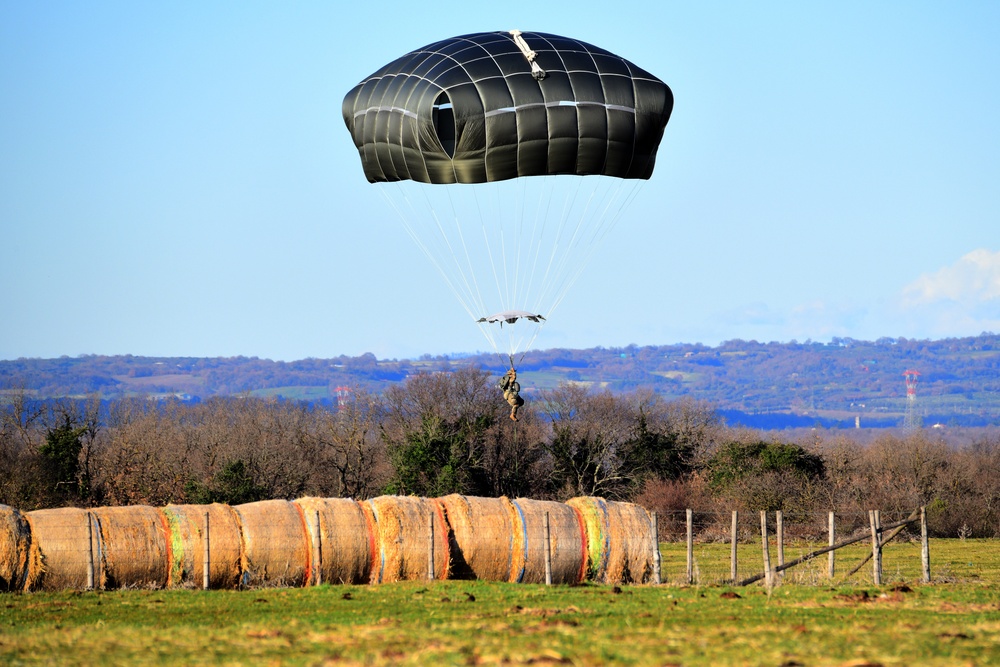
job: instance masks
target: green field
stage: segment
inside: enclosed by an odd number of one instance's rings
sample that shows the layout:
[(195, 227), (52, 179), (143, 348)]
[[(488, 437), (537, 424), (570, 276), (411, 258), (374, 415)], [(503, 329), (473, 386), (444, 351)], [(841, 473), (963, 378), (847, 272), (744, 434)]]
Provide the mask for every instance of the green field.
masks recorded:
[[(365, 664), (466, 665), (495, 664), (776, 665), (1000, 665), (1000, 543), (986, 541), (932, 540), (933, 585), (919, 585), (919, 548), (909, 543), (886, 547), (886, 585), (872, 587), (868, 567), (846, 582), (825, 580), (826, 558), (811, 570), (790, 571), (782, 584), (769, 593), (763, 586), (667, 585), (658, 587), (546, 586), (453, 581), (237, 591), (158, 590), (0, 595), (0, 664), (192, 664), (361, 665)], [(695, 545), (697, 574), (729, 572), (728, 545)], [(673, 582), (686, 578), (685, 545), (670, 543), (662, 545), (665, 580)], [(861, 548), (839, 555), (838, 568), (845, 573), (866, 551)], [(752, 574), (759, 548), (745, 552), (746, 574)], [(785, 549), (788, 561), (807, 548), (807, 544)]]

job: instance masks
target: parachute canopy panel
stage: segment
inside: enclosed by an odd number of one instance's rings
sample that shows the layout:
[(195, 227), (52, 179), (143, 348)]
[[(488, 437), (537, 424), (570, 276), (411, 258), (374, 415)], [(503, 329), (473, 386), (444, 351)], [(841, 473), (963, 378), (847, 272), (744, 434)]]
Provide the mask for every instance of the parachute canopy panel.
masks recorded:
[[(402, 56), (359, 83), (344, 99), (343, 116), (357, 146), (367, 180), (374, 182), (409, 180), (427, 183), (481, 183), (537, 175), (601, 175), (630, 179), (648, 179), (652, 174), (657, 149), (672, 110), (673, 96), (667, 84), (621, 57), (581, 41), (549, 34), (513, 31), (470, 34), (437, 42)], [(525, 53), (515, 36), (531, 49)]]

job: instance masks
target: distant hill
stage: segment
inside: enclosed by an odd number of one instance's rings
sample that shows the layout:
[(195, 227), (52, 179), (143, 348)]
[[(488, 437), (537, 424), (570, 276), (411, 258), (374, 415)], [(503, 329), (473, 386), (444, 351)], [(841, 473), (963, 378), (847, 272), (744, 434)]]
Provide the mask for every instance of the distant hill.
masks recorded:
[[(925, 424), (979, 426), (1000, 424), (1000, 334), (985, 334), (975, 337), (936, 340), (882, 339), (871, 342), (838, 337), (829, 343), (762, 343), (734, 339), (715, 347), (693, 344), (617, 348), (553, 349), (529, 352), (518, 369), (525, 393), (575, 381), (617, 392), (647, 387), (670, 399), (691, 398), (712, 403), (729, 422), (762, 428), (781, 428), (815, 425), (853, 427), (856, 419), (866, 427), (900, 426), (907, 406), (904, 370), (920, 372), (914, 408)], [(26, 391), (39, 399), (93, 395), (108, 399), (136, 395), (197, 401), (211, 396), (244, 394), (328, 403), (336, 402), (338, 392), (363, 387), (377, 392), (418, 372), (446, 372), (459, 365), (476, 364), (500, 374), (503, 369), (494, 355), (422, 357), (416, 360), (383, 360), (369, 355), (279, 362), (253, 357), (213, 358), (173, 358), (89, 355), (51, 359), (0, 360), (0, 392)]]

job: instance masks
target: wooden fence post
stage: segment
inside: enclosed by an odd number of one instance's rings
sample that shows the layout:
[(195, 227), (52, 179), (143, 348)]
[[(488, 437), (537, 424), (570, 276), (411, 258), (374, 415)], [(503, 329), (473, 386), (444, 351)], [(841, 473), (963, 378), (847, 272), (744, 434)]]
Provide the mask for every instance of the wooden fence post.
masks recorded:
[(322, 552), (320, 514), (318, 510), (314, 514), (315, 522), (313, 532), (314, 556), (313, 555), (314, 567), (316, 573), (315, 580), (315, 585), (322, 585)]
[(87, 590), (94, 590), (95, 579), (94, 564), (92, 513), (88, 511), (86, 514), (87, 526)]
[(659, 548), (657, 515), (655, 511), (650, 513), (651, 531), (653, 539), (653, 576), (652, 583), (656, 585), (661, 584), (661, 557)]
[(429, 581), (433, 581), (435, 577), (434, 566), (434, 515), (432, 511), (429, 515), (428, 527), (429, 525), (428, 548), (428, 552), (427, 577)]
[(687, 560), (686, 572), (688, 585), (694, 584), (693, 553), (693, 509), (686, 509), (686, 529), (687, 551), (686, 562)]
[(211, 564), (210, 549), (210, 523), (209, 512), (206, 511), (204, 515), (204, 521), (203, 558), (203, 590), (210, 590), (210, 568)]
[(880, 550), (879, 538), (874, 509), (869, 511), (869, 519), (871, 536), (872, 548), (873, 581), (876, 586), (881, 585)]
[(881, 522), (880, 510), (876, 509), (874, 513), (876, 531), (878, 535), (878, 559), (879, 581), (882, 582), (884, 578), (883, 563), (883, 540), (884, 534)]
[[(776, 529), (777, 551), (777, 563), (780, 568), (784, 564), (784, 541), (783, 518), (783, 510), (776, 510)], [(780, 579), (784, 577), (783, 571), (780, 570), (775, 572)]]
[(734, 584), (737, 580), (738, 566), (737, 548), (738, 534), (738, 510), (732, 510), (731, 529), (731, 579)]
[(768, 541), (767, 524), (767, 515), (766, 511), (760, 511), (760, 522), (762, 541), (762, 552), (766, 586), (770, 591), (773, 586), (773, 573), (771, 567)]
[[(835, 513), (830, 510), (828, 517), (828, 524), (829, 546), (833, 547), (835, 543)], [(835, 553), (833, 549), (831, 549), (828, 555), (828, 575), (831, 580), (835, 577)]]
[(923, 583), (930, 584), (930, 562), (927, 521), (926, 516), (926, 507), (921, 505), (920, 510), (921, 536), (921, 551), (922, 577)]
[(545, 564), (545, 583), (548, 587), (552, 585), (552, 565), (551, 538), (549, 512), (546, 511), (544, 515)]

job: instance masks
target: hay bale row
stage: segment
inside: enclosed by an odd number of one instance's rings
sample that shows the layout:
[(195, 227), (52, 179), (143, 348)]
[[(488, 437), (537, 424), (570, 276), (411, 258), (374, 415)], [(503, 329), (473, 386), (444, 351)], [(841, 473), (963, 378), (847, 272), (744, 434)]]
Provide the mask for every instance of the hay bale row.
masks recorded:
[(40, 554), (37, 545), (32, 538), (31, 527), (26, 517), (18, 510), (5, 505), (0, 505), (0, 592), (27, 591), (34, 585), (34, 580), (40, 575), (41, 565)]
[[(553, 583), (576, 584), (587, 578), (604, 583), (647, 583), (651, 575), (653, 543), (647, 512), (639, 506), (586, 497), (563, 503), (528, 499), (486, 498), (452, 495), (434, 499), (388, 495), (361, 502), (334, 498), (301, 498), (294, 501), (270, 500), (231, 507), (223, 504), (110, 507), (92, 509), (62, 508), (25, 513), (0, 506), (0, 590), (85, 588), (89, 556), (93, 554), (95, 585), (101, 588), (132, 587), (200, 587), (204, 581), (205, 515), (209, 516), (210, 546), (209, 585), (214, 588), (246, 586), (304, 586), (321, 579), (327, 583), (380, 583), (427, 578), (431, 545), (430, 522), (433, 515), (433, 577), (533, 583), (545, 582), (545, 514), (549, 517)], [(92, 544), (87, 543), (88, 517)], [(323, 568), (317, 573), (316, 554)]]
[(652, 580), (653, 564), (653, 552), (656, 547), (649, 516), (646, 510), (640, 506), (629, 503), (609, 501), (595, 497), (579, 497), (568, 500), (566, 504), (577, 509), (582, 518), (586, 535), (587, 567), (587, 579), (605, 584), (632, 583), (648, 583)]

